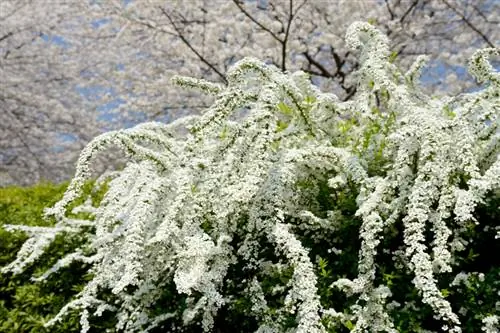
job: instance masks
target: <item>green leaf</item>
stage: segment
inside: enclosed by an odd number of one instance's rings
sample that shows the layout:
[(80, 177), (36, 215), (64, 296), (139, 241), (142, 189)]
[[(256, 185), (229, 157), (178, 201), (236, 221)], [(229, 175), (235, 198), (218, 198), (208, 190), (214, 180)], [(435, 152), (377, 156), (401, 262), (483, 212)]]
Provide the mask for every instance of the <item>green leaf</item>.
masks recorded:
[(270, 148), (274, 151), (276, 152), (279, 148), (280, 144), (280, 141), (279, 140), (275, 140), (277, 141), (273, 141), (270, 145)]
[(355, 325), (349, 320), (347, 320), (344, 324), (344, 326), (350, 330), (351, 332), (355, 327)]
[(279, 120), (277, 122), (277, 127), (276, 132), (278, 133), (283, 131), (287, 128), (289, 124), (286, 122)]
[(448, 106), (450, 105), (445, 105), (443, 109), (444, 112), (446, 116), (450, 118), (451, 119), (453, 119), (456, 115), (456, 113), (452, 111), (450, 107)]
[(394, 51), (389, 55), (388, 61), (391, 63), (393, 63), (396, 59), (398, 55), (398, 52)]
[(308, 104), (312, 104), (316, 102), (316, 97), (314, 96), (306, 96), (304, 100), (304, 102)]
[(293, 111), (288, 105), (283, 102), (281, 102), (277, 105), (279, 110), (284, 114), (288, 116), (289, 116), (293, 115)]
[(227, 137), (228, 133), (228, 131), (227, 126), (224, 126), (219, 136), (220, 139), (223, 140)]

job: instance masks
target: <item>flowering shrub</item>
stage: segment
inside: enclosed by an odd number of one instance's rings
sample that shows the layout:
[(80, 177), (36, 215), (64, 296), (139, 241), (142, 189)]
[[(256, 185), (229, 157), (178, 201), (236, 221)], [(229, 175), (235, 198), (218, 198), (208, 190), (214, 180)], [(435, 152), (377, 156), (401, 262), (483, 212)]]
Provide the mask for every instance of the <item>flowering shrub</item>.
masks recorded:
[[(82, 333), (91, 329), (93, 319), (108, 311), (116, 315), (115, 330), (127, 332), (151, 332), (156, 329), (205, 332), (235, 328), (241, 331), (272, 332), (359, 332), (438, 331), (461, 332), (479, 324), (487, 333), (498, 330), (499, 264), (475, 261), (473, 250), (488, 244), (484, 254), (499, 248), (498, 214), (500, 174), (498, 115), (500, 110), (500, 76), (487, 61), (500, 50), (491, 48), (477, 51), (470, 61), (470, 73), (488, 85), (480, 92), (438, 99), (425, 96), (415, 83), (426, 59), (420, 56), (406, 74), (391, 64), (387, 38), (367, 23), (354, 23), (345, 36), (350, 47), (360, 53), (357, 94), (353, 101), (341, 102), (334, 95), (318, 91), (303, 73), (285, 74), (252, 58), (240, 61), (227, 74), (227, 87), (183, 77), (173, 78), (180, 85), (215, 95), (215, 103), (200, 116), (185, 117), (170, 124), (146, 123), (134, 128), (100, 135), (82, 151), (76, 173), (63, 198), (45, 213), (58, 221), (54, 227), (5, 226), (10, 230), (24, 230), (30, 237), (21, 248), (16, 259), (1, 270), (18, 274), (36, 261), (59, 233), (85, 237), (86, 242), (35, 279), (44, 281), (61, 268), (77, 261), (90, 265), (91, 280), (47, 325), (58, 323), (71, 309), (79, 309)], [(91, 215), (87, 218), (68, 217), (70, 205), (82, 195), (82, 185), (91, 177), (92, 158), (112, 145), (120, 146), (131, 159), (122, 171), (104, 175), (95, 185), (108, 184), (107, 192), (97, 207), (87, 202), (75, 208)], [(483, 300), (479, 307), (474, 303), (481, 287)], [(469, 291), (473, 301), (458, 296)], [(473, 228), (484, 228), (479, 237)]]
[[(68, 267), (61, 269), (50, 279), (43, 284), (31, 281), (32, 275), (41, 273), (53, 266), (56, 261), (67, 252), (79, 246), (82, 242), (75, 238), (70, 239), (64, 235), (60, 235), (49, 246), (42, 257), (37, 260), (37, 266), (33, 265), (20, 274), (13, 275), (9, 274), (0, 274), (0, 333), (17, 333), (21, 332), (40, 333), (62, 333), (79, 332), (79, 316), (76, 311), (66, 317), (63, 323), (49, 329), (44, 327), (44, 323), (59, 312), (60, 308), (72, 298), (78, 289), (83, 287), (86, 282), (85, 267), (77, 262)], [(49, 226), (54, 224), (53, 219), (41, 220), (42, 212), (47, 205), (51, 205), (61, 199), (67, 187), (67, 183), (58, 185), (43, 183), (30, 188), (14, 187), (0, 188), (0, 226), (7, 224), (20, 224), (35, 226)], [(15, 259), (18, 250), (28, 237), (21, 232), (8, 232), (0, 227), (0, 266), (4, 266)], [(83, 192), (89, 195), (96, 204), (102, 196), (102, 192), (91, 192), (91, 183), (85, 185)], [(74, 205), (82, 204), (77, 200)], [(100, 323), (104, 322), (100, 317)]]

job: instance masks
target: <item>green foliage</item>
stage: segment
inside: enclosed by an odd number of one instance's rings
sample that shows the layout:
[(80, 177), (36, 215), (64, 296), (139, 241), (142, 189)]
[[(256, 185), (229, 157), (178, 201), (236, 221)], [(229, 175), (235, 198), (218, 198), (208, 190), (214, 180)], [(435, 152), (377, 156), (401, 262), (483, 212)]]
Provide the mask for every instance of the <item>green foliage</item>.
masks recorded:
[[(63, 237), (57, 237), (53, 243), (35, 267), (31, 267), (21, 274), (16, 275), (8, 274), (0, 274), (0, 333), (13, 333), (30, 332), (34, 333), (51, 332), (80, 332), (78, 313), (74, 313), (67, 317), (65, 321), (56, 326), (49, 329), (42, 327), (46, 322), (56, 314), (64, 306), (89, 278), (85, 273), (87, 268), (83, 265), (73, 264), (69, 267), (61, 270), (44, 283), (36, 283), (31, 281), (31, 277), (39, 275), (51, 267), (58, 258), (74, 249), (81, 243), (77, 238), (69, 241)], [(44, 209), (60, 200), (67, 187), (67, 183), (58, 185), (50, 184), (40, 184), (29, 188), (15, 187), (0, 188), (0, 226), (7, 224), (21, 224), (35, 226), (50, 226), (54, 224), (54, 219), (42, 219)], [(0, 267), (5, 265), (14, 260), (18, 251), (28, 237), (22, 232), (8, 232), (0, 227)], [(92, 200), (98, 204), (106, 188), (100, 192), (92, 194)], [(92, 184), (88, 183), (85, 188), (84, 192), (89, 195)], [(76, 201), (82, 204), (83, 197)]]

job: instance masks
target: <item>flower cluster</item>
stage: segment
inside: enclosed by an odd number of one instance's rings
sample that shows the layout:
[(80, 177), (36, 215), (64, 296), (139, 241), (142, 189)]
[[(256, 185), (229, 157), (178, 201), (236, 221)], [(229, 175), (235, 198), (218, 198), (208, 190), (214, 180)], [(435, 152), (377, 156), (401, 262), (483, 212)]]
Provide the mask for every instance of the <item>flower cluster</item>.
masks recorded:
[[(250, 58), (238, 62), (228, 73), (226, 87), (199, 80), (175, 77), (177, 84), (215, 95), (215, 103), (201, 115), (180, 119), (169, 124), (151, 123), (98, 136), (81, 152), (76, 174), (62, 200), (46, 212), (58, 221), (54, 228), (19, 227), (30, 235), (15, 261), (1, 271), (18, 273), (35, 261), (59, 232), (81, 234), (87, 239), (85, 246), (63, 258), (39, 280), (76, 260), (90, 264), (91, 281), (48, 325), (56, 323), (73, 307), (81, 311), (82, 333), (90, 330), (89, 318), (107, 311), (116, 312), (116, 329), (128, 332), (149, 331), (160, 325), (174, 327), (200, 325), (205, 332), (213, 331), (220, 309), (232, 309), (235, 290), (245, 291), (253, 304), (245, 311), (258, 322), (257, 332), (327, 332), (330, 327), (341, 324), (353, 325), (352, 332), (397, 332), (390, 310), (398, 306), (390, 287), (377, 280), (380, 245), (392, 231), (403, 237), (401, 247), (393, 252), (412, 275), (414, 285), (424, 304), (428, 305), (448, 332), (461, 332), (461, 321), (437, 285), (440, 275), (453, 271), (455, 256), (467, 246), (466, 231), (478, 203), (500, 188), (500, 171), (498, 117), (500, 109), (498, 80), (486, 58), (499, 50), (480, 50), (471, 61), (473, 74), (491, 83), (484, 90), (455, 98), (433, 99), (424, 95), (415, 84), (424, 61), (423, 57), (405, 74), (389, 62), (388, 38), (367, 23), (353, 23), (346, 36), (352, 51), (361, 50), (357, 96), (347, 103), (314, 87), (303, 72), (288, 74)], [(347, 212), (323, 207), (347, 193), (355, 196), (356, 209), (352, 217), (360, 221), (357, 277), (339, 277), (329, 287), (343, 291), (355, 302), (347, 309), (327, 307), (320, 298), (317, 273), (311, 247), (320, 242), (335, 250), (334, 236)], [(81, 195), (82, 186), (91, 176), (92, 158), (113, 144), (127, 152), (131, 162), (107, 179), (108, 192), (89, 220), (70, 219), (66, 208)], [(175, 290), (161, 314), (152, 310), (167, 290)], [(484, 318), (485, 331), (493, 331), (499, 320), (494, 316)], [(321, 198), (326, 183), (331, 196)], [(231, 273), (237, 266), (244, 280)], [(287, 278), (273, 279), (276, 272)]]

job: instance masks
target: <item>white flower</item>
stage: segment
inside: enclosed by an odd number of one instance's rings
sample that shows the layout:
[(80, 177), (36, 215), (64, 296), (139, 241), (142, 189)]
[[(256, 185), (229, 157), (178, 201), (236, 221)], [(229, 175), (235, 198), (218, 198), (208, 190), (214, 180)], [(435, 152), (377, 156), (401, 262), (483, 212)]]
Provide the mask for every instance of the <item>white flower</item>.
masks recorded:
[[(390, 310), (401, 305), (391, 300), (392, 292), (389, 286), (375, 284), (381, 272), (379, 259), (392, 254), (395, 268), (413, 276), (412, 284), (447, 332), (461, 333), (460, 320), (438, 286), (443, 272), (451, 272), (461, 251), (468, 248), (467, 225), (474, 220), (476, 205), (500, 187), (500, 158), (493, 156), (498, 140), (482, 122), (498, 119), (498, 78), (486, 58), (499, 52), (489, 49), (477, 52), (471, 62), (471, 71), (478, 79), (491, 82), (485, 90), (455, 98), (432, 99), (419, 90), (415, 82), (426, 59), (420, 57), (405, 75), (389, 61), (389, 39), (370, 24), (357, 22), (349, 28), (346, 38), (349, 48), (361, 52), (356, 96), (347, 103), (314, 87), (303, 72), (288, 75), (251, 57), (238, 61), (227, 73), (225, 86), (195, 79), (175, 77), (176, 84), (216, 96), (213, 104), (201, 116), (178, 120), (169, 124), (147, 123), (130, 129), (106, 133), (91, 141), (81, 153), (75, 176), (61, 200), (45, 213), (57, 219), (56, 227), (6, 227), (26, 232), (29, 237), (12, 263), (2, 268), (2, 272), (21, 273), (41, 256), (58, 234), (68, 233), (85, 238), (86, 245), (56, 262), (40, 279), (78, 259), (91, 265), (92, 280), (47, 325), (53, 325), (72, 309), (81, 311), (82, 332), (92, 329), (87, 317), (108, 310), (116, 312), (117, 331), (136, 332), (149, 331), (164, 321), (169, 330), (180, 329), (174, 322), (200, 325), (205, 332), (213, 331), (220, 308), (240, 297), (242, 289), (252, 304), (246, 311), (259, 325), (258, 332), (285, 332), (290, 313), (296, 317), (293, 332), (325, 332), (338, 321), (355, 321), (353, 332), (396, 332)], [(360, 243), (356, 278), (338, 278), (329, 288), (337, 288), (356, 300), (350, 308), (324, 309), (319, 296), (317, 269), (310, 256), (318, 250), (339, 256), (346, 250), (337, 247), (344, 221), (360, 222), (359, 239), (347, 240)], [(119, 146), (131, 160), (109, 180), (108, 189), (100, 205), (89, 210), (88, 203), (76, 209), (92, 211), (94, 219), (77, 220), (66, 217), (66, 209), (82, 195), (83, 185), (91, 178), (94, 156), (111, 146)], [(151, 310), (162, 298), (164, 288), (176, 285), (177, 297), (187, 297), (181, 307), (160, 315)], [(483, 332), (498, 332), (497, 316), (483, 318)], [(270, 310), (266, 297), (274, 297), (285, 292), (283, 306)], [(381, 248), (395, 234), (403, 240), (397, 249)], [(460, 272), (450, 286), (470, 283), (469, 274)], [(115, 299), (111, 305), (99, 298), (102, 290), (111, 290)], [(405, 310), (421, 311), (413, 302), (403, 304)], [(320, 244), (325, 248), (305, 248), (305, 241), (314, 246)], [(349, 213), (340, 207), (349, 200)], [(484, 273), (474, 273), (484, 283)], [(242, 109), (246, 115), (233, 120)], [(283, 282), (284, 273), (292, 276)], [(243, 271), (233, 273), (234, 266)], [(346, 272), (333, 272), (339, 277)], [(233, 287), (239, 291), (229, 294)]]

